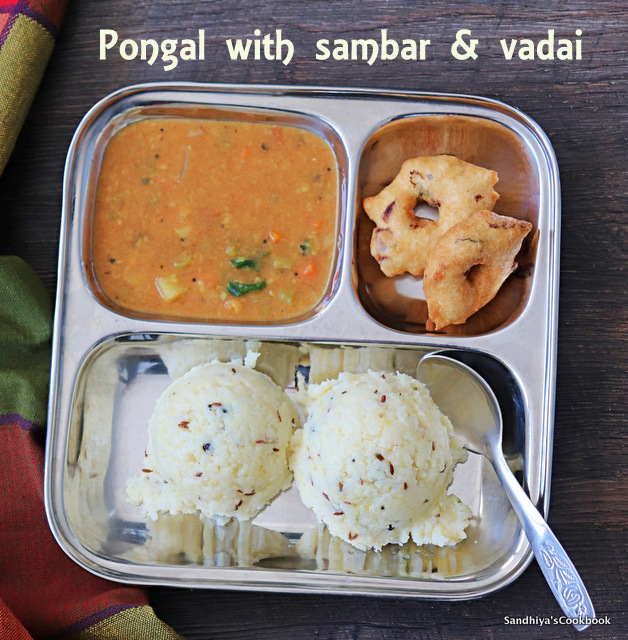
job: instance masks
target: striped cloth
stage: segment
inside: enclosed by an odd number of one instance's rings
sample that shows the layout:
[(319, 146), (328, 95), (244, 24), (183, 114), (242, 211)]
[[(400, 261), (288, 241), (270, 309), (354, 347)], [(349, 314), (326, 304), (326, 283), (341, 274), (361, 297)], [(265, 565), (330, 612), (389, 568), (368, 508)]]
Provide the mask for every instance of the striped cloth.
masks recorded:
[(154, 615), (144, 590), (116, 584), (94, 576), (70, 560), (56, 543), (46, 521), (43, 502), (43, 446), (51, 349), (52, 304), (46, 290), (31, 269), (17, 257), (0, 257), (0, 640), (26, 640), (32, 638), (53, 638), (131, 640), (173, 640), (181, 637)]
[(15, 2), (0, 1), (0, 175), (5, 167), (27, 114), (53, 49), (55, 41), (68, 0), (22, 0)]
[[(120, 585), (95, 577), (70, 560), (56, 543), (46, 521), (43, 500), (43, 445), (50, 363), (52, 305), (46, 290), (28, 266), (16, 257), (0, 257), (0, 640), (25, 640), (33, 638), (70, 638), (74, 640), (173, 640), (182, 638), (155, 616), (144, 590)], [(7, 3), (0, 0), (0, 173), (4, 169), (45, 69), (61, 23), (67, 0), (25, 0)]]
[(52, 305), (49, 295), (33, 271), (17, 257), (0, 257), (0, 640), (25, 640), (33, 638), (70, 638), (74, 640), (147, 640), (174, 640), (181, 637), (155, 616), (144, 590), (114, 583), (94, 576), (70, 560), (56, 543), (48, 526), (43, 505), (43, 446), (51, 350)]

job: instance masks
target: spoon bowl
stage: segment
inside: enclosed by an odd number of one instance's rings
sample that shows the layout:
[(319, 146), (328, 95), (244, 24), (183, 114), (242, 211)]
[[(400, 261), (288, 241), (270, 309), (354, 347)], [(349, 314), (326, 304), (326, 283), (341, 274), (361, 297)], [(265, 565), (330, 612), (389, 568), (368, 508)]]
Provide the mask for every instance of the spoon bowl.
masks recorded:
[(543, 573), (559, 604), (568, 618), (574, 621), (574, 626), (578, 631), (587, 628), (595, 616), (593, 605), (577, 571), (548, 525), (514, 476), (503, 454), (502, 443), (503, 422), (500, 407), (492, 390), (483, 378), (467, 365), (439, 353), (430, 353), (423, 357), (417, 367), (417, 377), (427, 386), (434, 401), (451, 421), (456, 435), (468, 450), (483, 455), (492, 465), (513, 507)]

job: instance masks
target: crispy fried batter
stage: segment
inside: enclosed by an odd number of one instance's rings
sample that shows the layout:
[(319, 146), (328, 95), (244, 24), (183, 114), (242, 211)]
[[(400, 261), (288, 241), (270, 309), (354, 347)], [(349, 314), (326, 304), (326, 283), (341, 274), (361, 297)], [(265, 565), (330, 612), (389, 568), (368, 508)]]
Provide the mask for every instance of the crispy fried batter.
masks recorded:
[(429, 320), (433, 322), (437, 330), (451, 324), (461, 324), (493, 298), (507, 277), (517, 266), (515, 259), (523, 240), (532, 228), (531, 223), (486, 211), (476, 211), (449, 229), (437, 242), (429, 257), (424, 276), (423, 285), (428, 307)]
[[(379, 263), (384, 274), (389, 277), (407, 272), (413, 275), (423, 275), (430, 252), (440, 237), (450, 228), (474, 211), (492, 209), (498, 197), (493, 187), (498, 180), (497, 173), (460, 160), (454, 156), (441, 155), (415, 158), (406, 161), (395, 179), (377, 195), (364, 199), (364, 208), (368, 216), (378, 226), (374, 229), (371, 241), (371, 253)], [(438, 221), (415, 217), (414, 209), (420, 199), (439, 209)]]

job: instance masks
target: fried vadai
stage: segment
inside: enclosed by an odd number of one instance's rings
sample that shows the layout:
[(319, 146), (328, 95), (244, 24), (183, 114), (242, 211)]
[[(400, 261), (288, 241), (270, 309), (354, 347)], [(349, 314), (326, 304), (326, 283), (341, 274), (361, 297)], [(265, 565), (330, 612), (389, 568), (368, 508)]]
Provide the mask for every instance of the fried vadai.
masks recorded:
[[(364, 209), (371, 220), (377, 225), (373, 232), (371, 242), (371, 252), (385, 275), (390, 277), (408, 272), (413, 275), (423, 275), (431, 251), (438, 240), (447, 230), (475, 211), (492, 209), (499, 196), (492, 188), (498, 180), (497, 173), (463, 161), (453, 156), (440, 155), (413, 158), (406, 161), (395, 179), (377, 195), (364, 200)], [(420, 199), (439, 209), (437, 221), (415, 216), (414, 209)]]
[(525, 237), (533, 226), (528, 222), (482, 210), (473, 213), (449, 229), (438, 241), (430, 254), (424, 274), (423, 285), (428, 307), (428, 315), (436, 330), (452, 324), (461, 324), (493, 298), (505, 280), (517, 267), (515, 259)]

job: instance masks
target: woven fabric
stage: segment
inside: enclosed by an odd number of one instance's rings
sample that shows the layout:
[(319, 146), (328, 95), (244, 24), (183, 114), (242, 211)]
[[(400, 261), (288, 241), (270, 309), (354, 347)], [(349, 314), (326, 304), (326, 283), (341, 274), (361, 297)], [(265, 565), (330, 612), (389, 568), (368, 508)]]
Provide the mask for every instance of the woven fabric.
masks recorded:
[(21, 128), (36, 92), (53, 49), (68, 0), (23, 0), (15, 2), (0, 1), (0, 175), (3, 170), (13, 149)]
[(44, 434), (45, 406), (50, 363), (51, 301), (43, 286), (27, 265), (18, 258), (0, 256), (0, 640), (22, 640), (30, 638), (126, 639), (145, 638), (171, 640), (180, 637), (154, 615), (144, 590), (116, 584), (92, 575), (69, 559), (55, 541), (47, 523), (43, 502)]
[(35, 274), (24, 268), (24, 263), (17, 257), (4, 257), (0, 262), (0, 279), (3, 283), (2, 304), (0, 308), (0, 373), (2, 380), (0, 387), (0, 415), (8, 416), (7, 420), (19, 422), (19, 416), (28, 423), (45, 424), (50, 358), (50, 328), (52, 320), (52, 306), (50, 298)]

